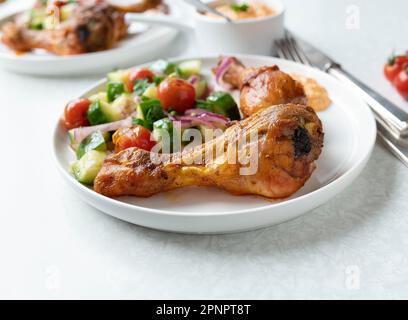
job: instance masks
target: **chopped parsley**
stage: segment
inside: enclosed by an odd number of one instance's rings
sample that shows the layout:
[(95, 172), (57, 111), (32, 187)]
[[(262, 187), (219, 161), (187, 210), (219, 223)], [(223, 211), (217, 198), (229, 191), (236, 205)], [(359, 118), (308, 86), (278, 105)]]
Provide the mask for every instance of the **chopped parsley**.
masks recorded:
[[(150, 99), (152, 100), (142, 100), (142, 101), (139, 106), (141, 114), (138, 116), (141, 116), (142, 120), (137, 123), (143, 126), (151, 131), (153, 128), (153, 123), (165, 117), (160, 101), (155, 99)], [(135, 120), (133, 120), (133, 124), (136, 124)]]
[(149, 85), (148, 80), (149, 79), (142, 79), (135, 81), (134, 84), (133, 92), (137, 95), (140, 96), (144, 95), (143, 94), (146, 90)]
[(236, 12), (244, 12), (248, 11), (249, 7), (249, 5), (245, 3), (240, 4), (236, 4), (236, 3), (231, 5), (231, 9), (235, 11)]

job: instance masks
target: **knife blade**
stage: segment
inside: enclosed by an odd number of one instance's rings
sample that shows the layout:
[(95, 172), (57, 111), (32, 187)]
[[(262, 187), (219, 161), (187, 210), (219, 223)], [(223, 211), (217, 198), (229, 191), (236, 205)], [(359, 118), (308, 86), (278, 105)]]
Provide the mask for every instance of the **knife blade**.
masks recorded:
[(399, 108), (380, 94), (372, 89), (348, 72), (343, 69), (340, 64), (324, 53), (303, 40), (296, 38), (300, 46), (303, 50), (310, 63), (314, 66), (332, 75), (359, 93), (370, 107), (387, 121), (389, 125), (394, 126), (395, 130), (398, 131), (401, 138), (408, 136), (408, 113)]

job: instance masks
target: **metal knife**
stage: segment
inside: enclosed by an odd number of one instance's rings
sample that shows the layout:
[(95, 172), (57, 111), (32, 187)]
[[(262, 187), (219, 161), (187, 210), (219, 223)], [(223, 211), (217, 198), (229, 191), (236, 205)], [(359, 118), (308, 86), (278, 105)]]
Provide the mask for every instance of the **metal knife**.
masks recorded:
[(379, 121), (377, 121), (377, 136), (388, 150), (390, 150), (407, 168), (408, 166), (408, 146), (402, 146), (397, 139), (395, 139), (387, 128)]
[(401, 138), (408, 136), (408, 113), (403, 111), (387, 99), (363, 83), (348, 72), (342, 69), (341, 65), (319, 50), (315, 48), (301, 39), (297, 39), (300, 45), (304, 51), (310, 63), (317, 68), (321, 69), (337, 78), (349, 86), (358, 91), (367, 104), (386, 121), (388, 125), (395, 128)]

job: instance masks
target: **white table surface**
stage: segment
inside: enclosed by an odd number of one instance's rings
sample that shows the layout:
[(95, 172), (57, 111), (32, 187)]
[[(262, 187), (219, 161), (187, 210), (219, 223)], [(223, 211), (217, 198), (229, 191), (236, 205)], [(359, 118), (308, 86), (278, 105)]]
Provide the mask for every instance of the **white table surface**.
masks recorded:
[[(67, 101), (74, 97), (99, 77), (56, 79), (27, 77), (0, 70), (1, 114), (3, 138), (0, 160), (0, 298), (225, 298), (408, 298), (408, 170), (378, 143), (368, 166), (352, 186), (325, 205), (291, 222), (261, 230), (233, 235), (203, 236), (171, 234), (138, 227), (107, 216), (80, 201), (59, 176), (51, 154), (51, 139), (53, 127)], [(408, 48), (408, 38), (403, 34), (408, 28), (408, 1), (402, 0), (384, 1), (352, 0), (307, 0), (287, 0), (287, 24), (292, 30), (328, 52), (356, 75), (404, 107), (408, 108), (382, 77), (382, 65), (392, 47)], [(347, 7), (357, 5), (360, 11), (360, 30), (350, 30), (346, 28)]]

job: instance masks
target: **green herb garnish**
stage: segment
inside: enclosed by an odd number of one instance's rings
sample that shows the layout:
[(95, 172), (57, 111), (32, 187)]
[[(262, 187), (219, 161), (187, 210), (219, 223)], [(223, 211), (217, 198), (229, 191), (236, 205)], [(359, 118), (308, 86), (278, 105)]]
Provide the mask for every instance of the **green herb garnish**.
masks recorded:
[(148, 79), (142, 79), (135, 81), (133, 89), (133, 91), (136, 95), (140, 96), (144, 95), (143, 94), (146, 90), (149, 84), (148, 81)]
[(144, 127), (145, 127), (145, 124), (143, 120), (139, 118), (133, 117), (132, 118), (132, 124), (136, 126), (136, 125), (140, 125)]
[(157, 86), (166, 78), (163, 76), (156, 76), (156, 74), (153, 78), (153, 83)]
[(92, 150), (102, 151), (106, 151), (106, 143), (102, 134), (100, 130), (97, 130), (92, 133), (83, 140), (81, 142), (76, 152), (77, 158), (78, 160), (82, 158), (86, 153)]
[(150, 69), (154, 72), (158, 74), (164, 74), (168, 75), (176, 71), (177, 67), (177, 66), (175, 63), (169, 62), (165, 60), (159, 60), (150, 66)]
[(142, 125), (151, 131), (153, 128), (153, 123), (156, 121), (161, 119), (165, 117), (160, 101), (155, 99), (151, 99), (153, 100), (145, 100), (140, 103), (140, 110), (142, 114), (141, 115), (143, 119), (143, 123)]
[(231, 5), (231, 9), (235, 11), (236, 12), (245, 12), (249, 9), (249, 5), (245, 3), (240, 4), (236, 4), (236, 3)]

